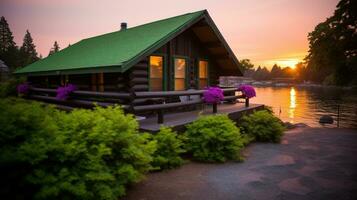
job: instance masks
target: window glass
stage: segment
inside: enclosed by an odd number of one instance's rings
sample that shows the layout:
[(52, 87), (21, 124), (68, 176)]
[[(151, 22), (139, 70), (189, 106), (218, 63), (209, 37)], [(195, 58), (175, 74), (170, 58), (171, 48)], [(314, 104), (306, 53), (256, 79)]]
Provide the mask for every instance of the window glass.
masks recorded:
[(208, 86), (208, 62), (206, 61), (199, 61), (199, 89), (203, 89)]
[(150, 56), (150, 90), (153, 91), (162, 91), (163, 89), (163, 57), (161, 56)]
[(174, 62), (175, 72), (175, 90), (185, 90), (186, 74), (186, 59), (176, 58)]

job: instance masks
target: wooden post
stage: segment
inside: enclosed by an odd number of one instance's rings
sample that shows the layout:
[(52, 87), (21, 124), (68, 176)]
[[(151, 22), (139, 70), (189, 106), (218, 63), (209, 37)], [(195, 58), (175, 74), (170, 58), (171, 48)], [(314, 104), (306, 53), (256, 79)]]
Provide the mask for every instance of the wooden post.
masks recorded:
[(337, 108), (337, 127), (339, 128), (340, 114), (340, 105), (338, 105)]
[(158, 116), (157, 123), (159, 124), (163, 124), (164, 122), (163, 110), (159, 109), (161, 110), (158, 110), (157, 114)]
[(249, 107), (249, 98), (245, 98), (245, 106), (248, 107)]
[(213, 103), (213, 113), (217, 113), (217, 103)]

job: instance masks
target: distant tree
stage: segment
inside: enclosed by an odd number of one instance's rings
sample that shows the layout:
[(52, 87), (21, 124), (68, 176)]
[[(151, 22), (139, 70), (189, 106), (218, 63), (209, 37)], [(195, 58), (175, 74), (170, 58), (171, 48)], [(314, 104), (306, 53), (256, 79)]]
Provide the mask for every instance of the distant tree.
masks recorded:
[(48, 56), (49, 56), (59, 51), (60, 49), (59, 45), (58, 45), (57, 41), (55, 41), (53, 47), (51, 48)]
[(27, 30), (23, 40), (23, 43), (20, 49), (21, 62), (21, 66), (23, 67), (32, 63), (38, 60), (39, 59), (37, 55), (39, 55), (38, 54), (35, 48), (36, 47), (34, 43), (31, 35), (29, 31)]
[(256, 80), (268, 80), (270, 78), (270, 74), (269, 70), (265, 67), (258, 66), (257, 70), (254, 73), (253, 78)]
[(308, 74), (306, 67), (306, 64), (302, 62), (300, 62), (295, 65), (295, 71), (294, 76), (297, 80), (301, 82), (309, 79)]
[(249, 70), (254, 68), (254, 64), (251, 63), (250, 59), (243, 59), (239, 61), (243, 70), (244, 71)]
[(18, 60), (18, 49), (15, 42), (14, 41), (13, 35), (7, 22), (5, 18), (2, 16), (0, 20), (0, 59), (5, 62), (6, 65), (10, 67), (10, 70), (14, 70), (19, 65)]
[(276, 64), (274, 64), (271, 70), (270, 75), (271, 78), (278, 78), (282, 76), (282, 71), (281, 67)]
[(290, 67), (284, 67), (282, 70), (282, 77), (285, 78), (293, 78), (295, 74), (293, 69)]
[(333, 16), (330, 17), (325, 21), (317, 25), (314, 31), (308, 34), (309, 46), (309, 54), (305, 59), (307, 63), (307, 69), (311, 74), (310, 78), (314, 81), (319, 82), (327, 81), (329, 83), (341, 85), (345, 85), (353, 83), (357, 84), (357, 36), (356, 32), (357, 26), (357, 14), (356, 10), (357, 6), (357, 1), (345, 0), (341, 0), (338, 4)]

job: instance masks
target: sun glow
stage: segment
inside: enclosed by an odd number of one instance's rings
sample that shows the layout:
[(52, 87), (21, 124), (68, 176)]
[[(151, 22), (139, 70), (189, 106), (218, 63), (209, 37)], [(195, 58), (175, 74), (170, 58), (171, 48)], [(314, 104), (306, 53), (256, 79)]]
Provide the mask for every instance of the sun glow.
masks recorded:
[(291, 87), (290, 92), (290, 101), (289, 112), (288, 110), (289, 114), (290, 122), (293, 123), (294, 121), (295, 112), (296, 104), (296, 92), (294, 88), (295, 87)]
[(296, 64), (298, 64), (300, 60), (299, 59), (295, 59), (296, 58), (292, 59), (278, 60), (276, 61), (279, 66), (284, 67), (291, 67), (293, 69), (295, 68)]

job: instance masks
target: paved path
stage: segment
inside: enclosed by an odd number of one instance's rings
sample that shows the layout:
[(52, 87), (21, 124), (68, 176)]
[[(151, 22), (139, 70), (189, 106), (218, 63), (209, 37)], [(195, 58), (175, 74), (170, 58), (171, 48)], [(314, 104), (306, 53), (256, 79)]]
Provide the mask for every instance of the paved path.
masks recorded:
[(286, 199), (290, 200), (301, 199), (329, 199), (334, 200), (357, 199), (357, 130), (343, 129), (299, 128), (287, 132), (281, 144), (252, 144), (245, 151), (247, 158), (243, 163), (205, 164), (192, 162), (174, 170), (150, 174), (146, 180), (136, 185), (129, 190), (126, 199), (147, 200), (204, 199), (222, 199), (226, 200), (235, 199)]

